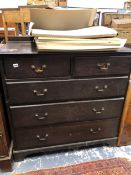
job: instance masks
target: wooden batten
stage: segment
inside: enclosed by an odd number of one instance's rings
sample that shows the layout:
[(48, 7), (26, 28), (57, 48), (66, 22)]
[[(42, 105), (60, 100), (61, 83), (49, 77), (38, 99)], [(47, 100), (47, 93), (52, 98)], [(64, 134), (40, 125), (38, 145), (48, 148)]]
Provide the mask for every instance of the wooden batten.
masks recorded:
[(125, 18), (121, 19), (113, 19), (112, 22), (111, 26), (114, 28), (126, 28), (124, 29), (129, 28), (131, 29), (131, 19), (128, 19)]
[(67, 0), (59, 0), (59, 6), (66, 7), (67, 5)]
[(131, 116), (130, 118), (131, 114), (131, 79), (129, 83), (129, 84), (126, 98), (123, 110), (122, 118), (120, 126), (118, 141), (118, 146), (127, 145), (131, 144), (131, 136), (130, 138), (131, 134)]

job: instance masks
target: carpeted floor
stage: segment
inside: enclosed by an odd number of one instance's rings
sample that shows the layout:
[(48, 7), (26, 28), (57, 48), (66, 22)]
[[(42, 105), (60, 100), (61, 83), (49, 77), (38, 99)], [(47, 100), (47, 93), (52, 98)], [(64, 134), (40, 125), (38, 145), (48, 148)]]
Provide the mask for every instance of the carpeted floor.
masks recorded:
[(97, 147), (76, 149), (62, 151), (52, 152), (47, 152), (44, 154), (33, 156), (26, 158), (23, 161), (17, 162), (14, 163), (11, 172), (2, 172), (0, 169), (0, 175), (12, 175), (19, 174), (31, 171), (34, 171), (42, 169), (48, 169), (60, 167), (73, 165), (82, 163), (86, 162), (90, 162), (94, 161), (101, 160), (116, 158), (126, 158), (131, 161), (131, 145), (128, 146), (114, 147), (107, 146)]
[(90, 162), (73, 165), (62, 167), (47, 169), (43, 169), (35, 171), (19, 174), (20, 175), (131, 175), (131, 162), (130, 162), (126, 159), (119, 158), (115, 158), (113, 159), (101, 160)]

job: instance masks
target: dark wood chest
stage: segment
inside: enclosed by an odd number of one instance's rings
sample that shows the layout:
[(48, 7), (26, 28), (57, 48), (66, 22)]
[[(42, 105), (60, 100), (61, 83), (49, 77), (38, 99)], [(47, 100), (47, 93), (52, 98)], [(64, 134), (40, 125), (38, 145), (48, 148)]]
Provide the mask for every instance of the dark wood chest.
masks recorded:
[[(65, 52), (46, 52), (38, 53), (32, 46), (32, 44), (22, 43), (10, 43), (2, 50), (1, 57), (3, 65), (2, 72), (3, 84), (5, 91), (5, 97), (10, 123), (14, 145), (14, 155), (17, 160), (19, 156), (25, 156), (32, 153), (50, 150), (55, 150), (75, 146), (97, 144), (103, 143), (108, 144), (117, 144), (117, 140), (122, 111), (123, 110), (124, 100), (127, 90), (131, 65), (131, 53), (130, 49), (116, 52)], [(17, 49), (12, 53), (10, 49), (15, 48)]]

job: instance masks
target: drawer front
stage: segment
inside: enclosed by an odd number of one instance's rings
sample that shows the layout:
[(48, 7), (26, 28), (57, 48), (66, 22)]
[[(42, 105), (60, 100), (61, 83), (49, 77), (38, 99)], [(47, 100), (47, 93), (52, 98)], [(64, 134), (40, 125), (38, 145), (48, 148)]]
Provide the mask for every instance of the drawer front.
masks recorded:
[(93, 101), (73, 102), (69, 102), (49, 104), (36, 105), (19, 107), (11, 107), (11, 113), (13, 124), (15, 128), (21, 127), (36, 126), (52, 124), (58, 123), (73, 122), (80, 121), (95, 120), (109, 118), (114, 118), (119, 117), (121, 116), (124, 100), (125, 99), (113, 99), (111, 100), (105, 100)]
[(106, 57), (100, 56), (102, 57), (89, 57), (91, 58), (83, 57), (76, 57), (74, 60), (74, 62), (73, 75), (77, 77), (92, 76), (97, 76), (118, 75), (124, 75), (129, 74), (131, 66), (130, 67), (129, 61), (129, 57)]
[(41, 78), (52, 77), (56, 77), (69, 76), (70, 72), (70, 61), (69, 57), (65, 56), (54, 55), (44, 56), (32, 56), (28, 55), (28, 57), (24, 57), (17, 59), (19, 58), (11, 58), (6, 60), (5, 58), (4, 63), (4, 65), (6, 77), (8, 79), (14, 79), (31, 78)]
[(71, 143), (88, 141), (93, 140), (97, 140), (107, 138), (116, 137), (118, 134), (119, 120), (117, 119), (109, 119), (105, 120), (92, 122), (85, 122), (77, 123), (73, 125), (63, 125), (51, 127), (37, 127), (30, 129), (29, 128), (25, 129), (16, 129), (15, 132), (16, 143), (15, 144), (15, 149), (21, 149), (39, 147), (49, 146), (66, 144)]
[(121, 97), (125, 95), (127, 87), (128, 82), (128, 78), (110, 78), (106, 79), (93, 79), (73, 80), (49, 81), (33, 82), (9, 83), (7, 84), (8, 94), (8, 98), (11, 105), (17, 105), (22, 104), (24, 105), (41, 103), (55, 101), (62, 101), (88, 99), (106, 98), (111, 97)]

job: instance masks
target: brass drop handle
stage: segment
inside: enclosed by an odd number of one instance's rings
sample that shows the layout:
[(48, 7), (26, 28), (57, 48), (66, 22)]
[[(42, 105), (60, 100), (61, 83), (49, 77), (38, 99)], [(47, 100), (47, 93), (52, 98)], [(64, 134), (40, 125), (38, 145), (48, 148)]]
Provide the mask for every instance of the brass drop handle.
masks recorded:
[(98, 87), (100, 86), (95, 86), (96, 91), (99, 92), (103, 92), (104, 90), (108, 88), (108, 86), (106, 85), (104, 85), (103, 88)]
[(36, 135), (36, 138), (41, 141), (46, 141), (49, 135), (46, 133), (44, 137), (39, 136), (41, 135)]
[(95, 130), (92, 128), (90, 128), (90, 132), (93, 134), (95, 134), (99, 133), (102, 129), (100, 127)]
[(48, 114), (49, 113), (45, 112), (43, 117), (40, 117), (38, 113), (35, 114), (35, 117), (39, 120), (43, 120), (47, 118)]
[(42, 96), (46, 95), (46, 94), (48, 90), (46, 87), (44, 90), (43, 88), (43, 93), (38, 92), (37, 90), (33, 90), (33, 93), (37, 96)]
[(103, 110), (104, 111), (105, 110), (103, 106), (99, 111), (95, 108), (94, 108), (91, 110), (97, 114), (101, 114)]
[(3, 135), (2, 132), (0, 132), (0, 139)]
[(37, 73), (43, 73), (44, 71), (47, 67), (45, 64), (40, 67), (36, 67), (35, 65), (31, 65), (31, 69)]
[(98, 63), (97, 65), (100, 70), (108, 70), (111, 64), (109, 63)]

